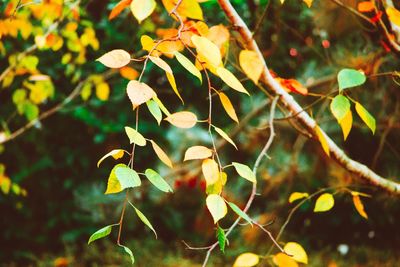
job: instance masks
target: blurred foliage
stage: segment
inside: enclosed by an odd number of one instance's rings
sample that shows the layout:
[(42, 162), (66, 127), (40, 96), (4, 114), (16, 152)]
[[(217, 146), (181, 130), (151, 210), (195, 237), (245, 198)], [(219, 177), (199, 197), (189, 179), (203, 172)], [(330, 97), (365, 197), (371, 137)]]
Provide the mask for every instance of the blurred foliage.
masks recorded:
[[(134, 124), (134, 114), (125, 93), (128, 80), (117, 71), (108, 71), (94, 59), (117, 47), (142, 56), (140, 36), (146, 33), (155, 38), (156, 25), (171, 25), (172, 21), (165, 12), (159, 10), (139, 26), (127, 9), (113, 21), (108, 20), (109, 13), (117, 1), (66, 1), (62, 7), (60, 1), (35, 1), (15, 10), (17, 1), (0, 2), (0, 71), (15, 66), (2, 81), (0, 92), (1, 138), (31, 121), (63, 101), (82, 82), (81, 94), (62, 107), (58, 112), (42, 121), (36, 121), (33, 128), (0, 147), (2, 190), (0, 197), (1, 220), (0, 263), (5, 266), (129, 266), (129, 260), (112, 243), (116, 235), (87, 247), (88, 236), (102, 226), (118, 220), (123, 194), (103, 195), (112, 162), (105, 161), (101, 168), (96, 168), (97, 159), (112, 149), (129, 146), (122, 127)], [(398, 200), (369, 186), (354, 183), (351, 176), (324, 155), (319, 144), (302, 136), (286, 121), (276, 121), (278, 136), (269, 154), (273, 158), (262, 165), (260, 191), (250, 213), (264, 223), (275, 221), (269, 228), (274, 234), (278, 232), (293, 204), (288, 204), (289, 194), (295, 191), (312, 193), (323, 187), (350, 186), (374, 197), (363, 200), (369, 219), (365, 220), (355, 210), (348, 194), (338, 194), (333, 212), (324, 214), (313, 214), (313, 203), (308, 202), (296, 212), (284, 233), (284, 240), (299, 240), (309, 254), (311, 266), (395, 266), (399, 262), (400, 232), (398, 228), (400, 209)], [(272, 70), (284, 78), (295, 78), (315, 93), (328, 94), (336, 87), (336, 72), (345, 67), (361, 69), (368, 75), (400, 70), (400, 62), (394, 54), (386, 51), (380, 44), (378, 33), (364, 31), (364, 25), (346, 11), (328, 1), (316, 1), (311, 10), (299, 1), (287, 1), (282, 7), (278, 1), (250, 1), (236, 0), (232, 2), (253, 30), (267, 5), (266, 16), (258, 27), (255, 36)], [(159, 234), (159, 240), (155, 240), (130, 209), (127, 214), (123, 237), (134, 252), (139, 266), (199, 266), (203, 256), (202, 252), (186, 250), (181, 240), (202, 246), (215, 240), (213, 224), (204, 203), (205, 195), (200, 176), (189, 172), (169, 176), (168, 181), (174, 185), (175, 193), (167, 196), (146, 185), (146, 189), (132, 193), (135, 204), (147, 215)], [(364, 104), (377, 120), (377, 132), (374, 137), (357, 118), (347, 141), (343, 141), (341, 130), (328, 110), (328, 101), (322, 101), (312, 106), (312, 113), (320, 124), (351, 157), (369, 166), (379, 173), (394, 180), (400, 175), (399, 86), (390, 76), (377, 76), (368, 80), (366, 85), (351, 92), (351, 97)], [(154, 138), (166, 148), (174, 162), (180, 161), (189, 143), (209, 143), (207, 131), (198, 127), (186, 132), (173, 127), (159, 127), (149, 113), (143, 113), (139, 130), (150, 138)], [(240, 148), (240, 154), (227, 146), (221, 150), (230, 161), (253, 162), (258, 151), (267, 138), (266, 128), (268, 113), (265, 107), (258, 115), (252, 118), (236, 138)], [(216, 251), (211, 260), (211, 266), (230, 266), (239, 253), (250, 251), (267, 252), (272, 242), (258, 229), (245, 226), (232, 235), (225, 256)], [(178, 64), (168, 60), (172, 67), (182, 96), (191, 109), (202, 115), (206, 112), (207, 92), (198, 90), (199, 83)], [(180, 101), (173, 94), (160, 70), (150, 64), (142, 80), (158, 90), (160, 97), (170, 110), (181, 109)], [(259, 95), (252, 82), (245, 82), (253, 97), (232, 96), (239, 118), (243, 118), (263, 103), (265, 96)], [(228, 184), (227, 200), (242, 204), (250, 191), (248, 183), (238, 180), (229, 170), (228, 177), (235, 181)], [(205, 19), (210, 26), (225, 22), (225, 17), (214, 0), (202, 4)], [(221, 106), (215, 106), (214, 124), (233, 129)], [(145, 150), (137, 157), (135, 165), (147, 167), (149, 162), (159, 162), (155, 155)], [(235, 62), (240, 47), (233, 39), (230, 43), (230, 61)], [(317, 100), (310, 96), (295, 95), (296, 99), (305, 107)], [(132, 63), (128, 77), (137, 76), (142, 67), (139, 63)], [(236, 217), (231, 212), (221, 227), (228, 226)], [(32, 54), (22, 54), (33, 45), (38, 46)], [(169, 171), (159, 164), (158, 172), (167, 175)], [(340, 246), (348, 246), (349, 252), (341, 253)], [(259, 5), (256, 11), (248, 5)], [(45, 30), (54, 27), (48, 36)], [(383, 152), (377, 152), (383, 143)], [(357, 1), (346, 1), (350, 5)]]

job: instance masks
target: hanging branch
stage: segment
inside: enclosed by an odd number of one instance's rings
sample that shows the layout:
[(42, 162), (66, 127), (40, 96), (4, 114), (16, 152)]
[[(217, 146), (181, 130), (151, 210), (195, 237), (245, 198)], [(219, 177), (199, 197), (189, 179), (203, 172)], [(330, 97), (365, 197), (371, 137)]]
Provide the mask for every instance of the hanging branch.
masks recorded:
[[(247, 49), (253, 50), (258, 56), (264, 66), (263, 72), (261, 76), (261, 81), (274, 93), (280, 96), (280, 102), (291, 114), (298, 114), (294, 119), (298, 122), (317, 140), (317, 134), (316, 130), (317, 124), (314, 119), (309, 116), (307, 112), (303, 112), (303, 109), (290, 94), (286, 92), (284, 88), (274, 79), (270, 73), (267, 65), (257, 44), (253, 38), (252, 34), (247, 26), (228, 0), (218, 0), (219, 5), (228, 18), (232, 25), (234, 25), (244, 41)], [(335, 159), (341, 166), (351, 173), (355, 174), (365, 181), (392, 193), (400, 195), (400, 184), (386, 179), (380, 176), (364, 165), (348, 157), (341, 148), (339, 148), (333, 140), (324, 133), (325, 135), (331, 157)]]

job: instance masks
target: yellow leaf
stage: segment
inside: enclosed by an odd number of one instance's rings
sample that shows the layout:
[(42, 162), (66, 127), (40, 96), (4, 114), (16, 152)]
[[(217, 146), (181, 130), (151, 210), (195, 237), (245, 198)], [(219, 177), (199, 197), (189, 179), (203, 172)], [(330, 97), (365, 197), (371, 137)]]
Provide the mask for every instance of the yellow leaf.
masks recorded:
[(121, 192), (123, 190), (119, 181), (115, 173), (116, 168), (118, 167), (125, 166), (124, 164), (117, 164), (111, 171), (110, 175), (109, 176), (106, 190), (104, 194), (108, 194), (117, 193)]
[(108, 100), (110, 92), (110, 89), (108, 84), (104, 82), (103, 82), (96, 85), (96, 95), (100, 100), (104, 101)]
[(133, 80), (128, 83), (127, 88), (127, 93), (130, 100), (132, 104), (134, 109), (138, 106), (146, 102), (152, 98), (156, 96), (156, 94), (153, 89), (148, 86), (147, 84)]
[(329, 156), (330, 156), (330, 152), (328, 142), (325, 134), (317, 124), (314, 129), (318, 139), (321, 144), (322, 147), (325, 153)]
[(229, 43), (230, 35), (229, 31), (224, 25), (220, 24), (221, 25), (217, 25), (210, 27), (205, 35), (209, 40), (219, 47), (222, 57), (225, 53), (225, 51)]
[(192, 74), (195, 76), (202, 82), (202, 76), (200, 72), (190, 60), (182, 54), (177, 51), (174, 54), (179, 63), (187, 70)]
[(99, 167), (102, 161), (108, 157), (111, 156), (115, 159), (118, 159), (123, 157), (125, 151), (121, 149), (115, 149), (111, 151), (102, 157), (97, 163), (97, 167)]
[(310, 195), (307, 193), (298, 192), (294, 192), (290, 195), (289, 199), (289, 203), (292, 203), (297, 200), (308, 197)]
[(109, 52), (105, 54), (99, 58), (97, 60), (107, 67), (112, 68), (119, 68), (124, 66), (130, 63), (131, 58), (129, 53), (124, 50), (120, 49), (116, 49)]
[[(176, 11), (182, 18), (188, 17), (193, 19), (202, 20), (203, 20), (203, 15), (202, 10), (199, 4), (196, 0), (182, 0), (179, 6)], [(162, 0), (162, 2), (168, 12), (171, 12), (175, 7), (178, 2), (177, 0)]]
[(227, 214), (227, 207), (225, 202), (223, 198), (220, 196), (216, 194), (209, 194), (206, 199), (206, 203), (207, 207), (211, 214), (215, 224)]
[(353, 199), (353, 203), (356, 209), (360, 215), (366, 219), (368, 219), (368, 216), (365, 211), (363, 203), (361, 201), (359, 194), (353, 194), (353, 192), (352, 191)]
[(205, 37), (194, 35), (190, 38), (192, 42), (196, 48), (198, 53), (205, 58), (205, 60), (213, 66), (216, 67), (220, 66), (222, 63), (221, 54), (219, 48), (215, 44)]
[(313, 2), (313, 0), (303, 0), (307, 5), (309, 8), (310, 8)]
[(273, 256), (273, 260), (274, 264), (275, 264), (279, 267), (298, 267), (298, 263), (291, 257), (281, 252)]
[(363, 121), (371, 130), (374, 135), (376, 128), (376, 121), (374, 117), (359, 103), (357, 101), (355, 107), (357, 113)]
[(238, 123), (239, 122), (234, 108), (230, 100), (223, 92), (219, 93), (219, 97), (222, 104), (225, 110), (229, 116), (231, 118)]
[(130, 8), (134, 16), (138, 21), (139, 24), (145, 19), (152, 14), (156, 6), (156, 2), (153, 0), (133, 0), (130, 5)]
[(314, 208), (314, 212), (323, 212), (328, 211), (333, 208), (334, 204), (334, 199), (332, 194), (328, 193), (324, 193), (317, 198), (316, 203)]
[(207, 186), (216, 183), (219, 179), (219, 173), (220, 175), (218, 164), (212, 159), (204, 159), (202, 163), (202, 172), (205, 178)]
[(256, 84), (258, 84), (258, 81), (263, 71), (264, 67), (263, 63), (259, 58), (256, 52), (249, 50), (242, 50), (239, 55), (239, 60), (240, 66), (248, 78), (249, 78)]
[(183, 99), (180, 94), (177, 88), (174, 76), (173, 74), (166, 72), (166, 75), (167, 79), (169, 82), (173, 90), (177, 96), (178, 96), (182, 103), (184, 103)]
[(236, 259), (233, 265), (233, 267), (251, 267), (257, 265), (259, 262), (259, 256), (253, 253), (248, 252), (246, 253), (240, 254)]
[(346, 140), (351, 130), (352, 126), (353, 119), (352, 117), (352, 113), (350, 109), (346, 114), (344, 118), (339, 122), (339, 126), (340, 125), (344, 136), (344, 140)]
[(284, 250), (287, 254), (291, 255), (294, 260), (301, 263), (308, 264), (308, 257), (303, 247), (299, 244), (295, 242), (289, 242), (284, 246)]
[(202, 146), (192, 146), (186, 150), (184, 158), (184, 161), (198, 159), (203, 159), (208, 158), (212, 156), (212, 150), (206, 147)]
[(139, 77), (139, 73), (134, 69), (130, 67), (126, 66), (119, 69), (119, 71), (121, 76), (129, 80), (133, 80)]
[(166, 153), (152, 140), (150, 140), (150, 141), (155, 152), (159, 159), (165, 164), (171, 168), (173, 168), (173, 165), (170, 159)]
[(245, 93), (249, 95), (249, 94), (240, 81), (228, 70), (223, 67), (218, 67), (216, 71), (219, 77), (229, 86), (233, 89), (240, 92)]
[(197, 121), (197, 117), (194, 113), (186, 111), (181, 111), (183, 112), (177, 112), (170, 115), (166, 118), (164, 119), (173, 125), (179, 128), (191, 128), (195, 125)]
[(390, 21), (398, 26), (400, 26), (400, 11), (392, 7), (390, 7), (386, 9), (386, 12), (388, 16)]
[(231, 144), (238, 150), (237, 146), (236, 145), (232, 139), (221, 129), (215, 126), (214, 127), (215, 131), (223, 138), (228, 142)]

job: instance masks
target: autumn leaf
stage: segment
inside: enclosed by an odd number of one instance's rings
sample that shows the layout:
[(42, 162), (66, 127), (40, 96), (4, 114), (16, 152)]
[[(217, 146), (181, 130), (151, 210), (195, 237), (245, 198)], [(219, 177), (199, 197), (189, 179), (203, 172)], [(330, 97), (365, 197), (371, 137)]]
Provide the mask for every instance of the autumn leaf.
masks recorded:
[(206, 199), (206, 203), (207, 207), (211, 214), (215, 224), (227, 214), (227, 206), (224, 200), (220, 195), (214, 194), (209, 194)]
[[(182, 0), (179, 6), (176, 10), (176, 11), (182, 18), (186, 17), (199, 20), (203, 20), (203, 13), (201, 8), (199, 4), (196, 0)], [(167, 11), (170, 12), (174, 9), (177, 3), (177, 1), (173, 0), (162, 0), (162, 2)]]
[(329, 156), (330, 156), (330, 150), (326, 135), (325, 134), (317, 124), (314, 129), (314, 130), (319, 141), (325, 153)]
[(123, 10), (131, 4), (132, 0), (121, 0), (121, 1), (117, 3), (111, 11), (108, 19), (111, 20), (118, 16)]
[(151, 146), (152, 144), (153, 149), (160, 160), (166, 165), (171, 168), (173, 168), (173, 166), (172, 162), (168, 156), (158, 145), (155, 141), (151, 140), (150, 139)]
[(130, 5), (130, 8), (134, 16), (138, 21), (139, 24), (145, 19), (152, 14), (156, 6), (156, 2), (153, 0), (133, 0)]
[(205, 37), (194, 35), (191, 39), (192, 42), (196, 48), (198, 53), (202, 55), (206, 60), (209, 63), (215, 67), (219, 67), (222, 63), (221, 54), (219, 48), (215, 44)]
[(203, 159), (208, 158), (212, 156), (212, 150), (206, 147), (202, 146), (192, 146), (186, 150), (184, 158), (184, 161), (198, 159)]
[(273, 260), (274, 264), (275, 264), (279, 267), (297, 267), (299, 266), (297, 262), (291, 257), (281, 252), (279, 252), (279, 253), (273, 256)]
[(283, 249), (289, 255), (296, 261), (301, 263), (308, 264), (308, 257), (303, 247), (299, 244), (295, 242), (289, 242), (287, 243), (286, 243)]
[(239, 80), (228, 70), (223, 67), (218, 67), (216, 71), (219, 77), (229, 86), (233, 89), (239, 92), (244, 93), (248, 95), (250, 95)]
[(304, 198), (306, 198), (310, 195), (307, 193), (298, 192), (294, 192), (290, 195), (289, 199), (289, 203), (293, 203), (294, 201)]
[(218, 94), (223, 107), (226, 112), (231, 119), (238, 123), (239, 121), (236, 114), (235, 110), (230, 100), (224, 93), (221, 92)]
[(253, 253), (248, 252), (246, 253), (240, 254), (236, 259), (233, 265), (233, 267), (251, 267), (257, 265), (259, 262), (259, 256)]
[(368, 216), (366, 212), (363, 204), (360, 198), (360, 193), (353, 191), (351, 192), (353, 199), (353, 203), (357, 211), (363, 218), (368, 219)]
[(183, 129), (191, 128), (195, 125), (197, 121), (197, 117), (194, 113), (186, 111), (180, 111), (182, 112), (177, 112), (170, 115), (166, 118), (164, 119), (173, 125), (179, 128), (185, 128)]
[(139, 77), (139, 73), (134, 69), (130, 67), (126, 66), (119, 69), (119, 71), (121, 76), (129, 80), (134, 80)]
[(251, 50), (242, 50), (239, 55), (239, 62), (240, 66), (248, 78), (252, 80), (257, 85), (260, 78), (264, 68), (264, 66), (263, 62), (259, 58), (257, 53)]
[(375, 4), (371, 1), (362, 1), (364, 2), (359, 2), (357, 5), (357, 9), (359, 12), (363, 12), (363, 13), (367, 12), (371, 12), (375, 10)]
[(216, 183), (219, 179), (220, 174), (218, 164), (212, 159), (204, 159), (202, 163), (202, 172), (205, 178), (207, 186), (208, 185), (210, 185)]
[(107, 67), (112, 68), (119, 68), (124, 66), (130, 63), (131, 58), (129, 53), (124, 50), (120, 49), (116, 49), (109, 52), (105, 54), (99, 58), (97, 60)]
[(328, 193), (324, 193), (317, 198), (316, 203), (314, 208), (314, 212), (323, 212), (328, 211), (333, 208), (334, 204), (334, 199), (332, 194)]
[(132, 104), (134, 109), (138, 106), (146, 102), (152, 98), (156, 96), (156, 94), (153, 89), (148, 86), (147, 84), (134, 80), (133, 80), (128, 83), (127, 88), (127, 93), (130, 100)]
[(114, 159), (118, 159), (123, 157), (125, 150), (121, 149), (115, 149), (111, 151), (102, 157), (97, 163), (97, 167), (99, 167), (102, 161), (103, 161), (108, 157), (112, 156)]

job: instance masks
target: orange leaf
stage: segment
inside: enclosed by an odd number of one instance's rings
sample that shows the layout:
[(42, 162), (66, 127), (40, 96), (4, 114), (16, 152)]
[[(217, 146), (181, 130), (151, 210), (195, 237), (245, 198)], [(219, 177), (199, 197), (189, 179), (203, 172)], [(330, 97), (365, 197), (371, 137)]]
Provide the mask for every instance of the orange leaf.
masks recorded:
[(273, 256), (273, 262), (279, 267), (298, 267), (298, 265), (296, 261), (291, 257), (281, 252)]
[(109, 15), (109, 20), (111, 20), (118, 16), (122, 11), (124, 9), (130, 5), (132, 1), (133, 0), (121, 0), (121, 1), (117, 3), (111, 11)]
[(374, 3), (371, 1), (365, 1), (358, 3), (358, 4), (357, 8), (359, 12), (369, 12), (374, 11), (375, 7)]
[(353, 199), (353, 203), (356, 209), (360, 215), (366, 219), (368, 219), (368, 216), (365, 211), (363, 203), (361, 201), (359, 194), (353, 193), (352, 191)]
[(301, 83), (294, 79), (290, 79), (276, 78), (280, 84), (284, 87), (287, 92), (293, 92), (298, 93), (303, 95), (307, 95), (308, 93), (308, 89), (301, 84)]
[(136, 79), (139, 75), (139, 73), (134, 69), (130, 67), (125, 66), (125, 67), (120, 68), (119, 71), (121, 76), (129, 80), (132, 80)]

